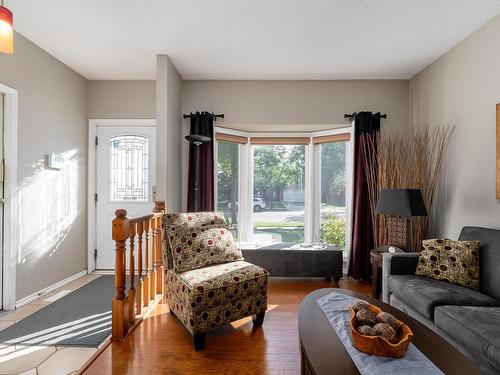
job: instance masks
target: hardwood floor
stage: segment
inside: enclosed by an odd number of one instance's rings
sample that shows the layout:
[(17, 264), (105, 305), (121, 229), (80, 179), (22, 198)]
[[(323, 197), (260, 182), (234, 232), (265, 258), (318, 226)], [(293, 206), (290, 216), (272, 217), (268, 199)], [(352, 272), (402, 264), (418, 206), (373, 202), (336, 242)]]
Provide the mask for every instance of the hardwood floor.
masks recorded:
[(105, 350), (86, 371), (84, 375), (114, 374), (112, 375), (133, 374), (147, 375), (154, 374), (276, 374), (285, 375), (300, 373), (300, 357), (297, 328), (297, 313), (301, 301), (310, 291), (327, 287), (340, 287), (371, 295), (371, 286), (367, 283), (344, 279), (337, 283), (333, 281), (329, 282), (319, 279), (270, 279), (268, 295), (268, 310), (262, 327), (254, 331), (250, 317), (220, 328), (208, 334), (205, 349), (195, 353), (192, 344), (192, 338), (178, 320), (170, 314), (166, 304), (160, 303), (153, 312), (129, 337), (125, 342), (115, 342), (108, 346)]

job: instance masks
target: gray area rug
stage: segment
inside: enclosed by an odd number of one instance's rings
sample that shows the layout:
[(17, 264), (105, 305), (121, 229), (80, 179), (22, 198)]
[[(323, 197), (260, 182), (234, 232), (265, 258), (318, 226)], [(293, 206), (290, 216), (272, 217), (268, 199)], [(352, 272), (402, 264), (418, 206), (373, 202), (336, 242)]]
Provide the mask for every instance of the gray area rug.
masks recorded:
[(114, 275), (103, 275), (56, 301), (5, 329), (0, 332), (0, 344), (5, 345), (77, 346), (90, 347), (97, 347), (111, 334), (111, 304), (114, 294)]

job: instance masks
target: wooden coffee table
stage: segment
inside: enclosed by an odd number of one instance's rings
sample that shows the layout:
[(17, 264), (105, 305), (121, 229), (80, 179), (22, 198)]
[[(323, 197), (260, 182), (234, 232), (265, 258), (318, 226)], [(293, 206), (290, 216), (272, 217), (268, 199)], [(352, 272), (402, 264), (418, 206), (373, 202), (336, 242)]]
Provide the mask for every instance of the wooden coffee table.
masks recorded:
[(334, 291), (340, 293), (362, 299), (392, 314), (410, 327), (414, 335), (412, 343), (445, 374), (481, 374), (478, 367), (450, 344), (431, 330), (399, 310), (371, 297), (343, 289), (333, 288), (323, 288), (315, 291), (306, 296), (300, 306), (298, 320), (298, 327), (301, 349), (302, 374), (359, 374), (357, 368), (318, 304), (318, 299)]

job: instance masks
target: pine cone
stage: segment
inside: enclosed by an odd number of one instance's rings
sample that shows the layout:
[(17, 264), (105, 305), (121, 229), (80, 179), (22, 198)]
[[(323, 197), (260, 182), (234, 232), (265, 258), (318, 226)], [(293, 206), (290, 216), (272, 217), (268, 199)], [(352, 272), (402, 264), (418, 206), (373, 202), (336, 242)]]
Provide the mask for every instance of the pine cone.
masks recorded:
[(373, 328), (375, 334), (384, 338), (388, 341), (392, 343), (396, 343), (396, 335), (394, 329), (389, 325), (385, 323), (377, 323)]
[(356, 312), (363, 309), (368, 309), (368, 304), (364, 301), (358, 300), (358, 301), (354, 303), (352, 307), (355, 312), (356, 310)]
[(367, 325), (363, 325), (363, 326), (358, 327), (358, 329), (357, 329), (360, 334), (367, 336), (375, 336), (375, 333), (373, 328)]
[(392, 314), (385, 312), (380, 312), (376, 317), (378, 321), (378, 322), (385, 323), (392, 327), (395, 331), (397, 331), (401, 325), (401, 321), (400, 323)]
[(374, 326), (377, 322), (376, 316), (369, 310), (365, 309), (360, 309), (356, 314), (356, 319), (359, 325), (363, 325)]

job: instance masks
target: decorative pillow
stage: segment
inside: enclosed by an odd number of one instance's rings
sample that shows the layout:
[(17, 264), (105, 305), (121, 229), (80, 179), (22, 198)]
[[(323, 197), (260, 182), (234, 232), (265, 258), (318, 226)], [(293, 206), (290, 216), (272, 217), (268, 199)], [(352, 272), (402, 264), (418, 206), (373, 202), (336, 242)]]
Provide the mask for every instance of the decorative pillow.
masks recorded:
[(168, 213), (163, 215), (163, 225), (164, 233), (162, 241), (163, 241), (163, 261), (165, 269), (173, 269), (173, 260), (167, 233), (168, 226), (173, 225), (188, 224), (194, 226), (202, 226), (218, 224), (222, 226), (227, 226), (226, 222), (222, 212), (198, 212), (194, 213)]
[(243, 259), (241, 252), (237, 245), (234, 243), (232, 234), (226, 227), (218, 224), (201, 226), (194, 226), (189, 223), (185, 223), (180, 225), (171, 225), (166, 228), (167, 233), (173, 260), (173, 269), (178, 273), (211, 265), (235, 261)]
[(192, 226), (201, 226), (214, 225), (227, 226), (226, 221), (222, 212), (195, 212), (191, 213), (168, 213), (164, 215), (163, 219), (163, 223), (165, 228), (172, 225), (188, 224)]
[(415, 274), (440, 280), (446, 280), (451, 283), (474, 289), (479, 289), (479, 276), (480, 272), (479, 263), (479, 241), (455, 241), (447, 239), (433, 239), (422, 241), (424, 249), (420, 255), (419, 262)]

